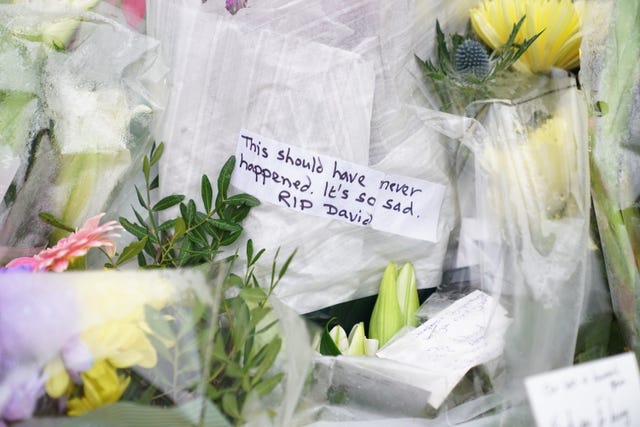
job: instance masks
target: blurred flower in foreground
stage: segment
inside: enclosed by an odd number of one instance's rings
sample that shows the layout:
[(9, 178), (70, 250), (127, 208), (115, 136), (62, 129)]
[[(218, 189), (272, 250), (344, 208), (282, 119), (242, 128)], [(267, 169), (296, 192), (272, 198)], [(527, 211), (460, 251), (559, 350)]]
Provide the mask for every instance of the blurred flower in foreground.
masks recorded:
[[(480, 163), (494, 176), (505, 177), (505, 181), (512, 185), (516, 195), (519, 190), (528, 197), (526, 201), (530, 214), (541, 215), (549, 219), (556, 219), (563, 215), (571, 190), (571, 180), (576, 168), (575, 161), (575, 148), (568, 135), (571, 135), (571, 128), (562, 118), (555, 116), (545, 120), (542, 124), (526, 132), (526, 141), (511, 145), (487, 146)], [(496, 202), (504, 197), (504, 188), (500, 187), (496, 191)], [(509, 212), (501, 212), (503, 216), (508, 216)]]
[(41, 252), (32, 257), (25, 257), (17, 258), (8, 263), (6, 267), (10, 269), (18, 267), (29, 268), (34, 272), (49, 271), (61, 272), (67, 269), (71, 261), (79, 257), (86, 255), (91, 248), (103, 247), (111, 257), (115, 252), (115, 244), (109, 239), (120, 235), (110, 232), (120, 227), (114, 220), (100, 225), (98, 224), (104, 213), (88, 219), (81, 228), (67, 237), (60, 239), (56, 245)]
[(369, 338), (378, 340), (380, 347), (387, 343), (403, 326), (417, 326), (417, 321), (415, 313), (419, 306), (419, 300), (417, 291), (414, 267), (411, 263), (406, 263), (402, 268), (398, 270), (395, 263), (390, 262), (385, 270), (378, 295), (370, 321), (369, 330)]
[(129, 376), (118, 375), (116, 368), (105, 359), (96, 363), (88, 370), (81, 374), (84, 392), (83, 396), (69, 399), (68, 404), (68, 414), (72, 416), (80, 415), (110, 403), (117, 402), (120, 398), (129, 384), (130, 380)]
[(547, 71), (553, 67), (571, 70), (579, 65), (579, 50), (582, 38), (581, 25), (581, 19), (576, 6), (571, 0), (484, 0), (479, 6), (470, 11), (473, 29), (491, 48), (496, 49), (505, 44), (514, 26), (522, 17), (526, 16), (524, 23), (516, 38), (516, 43), (521, 43), (525, 39), (530, 38), (543, 31), (536, 41), (519, 59), (514, 65), (515, 70), (533, 73)]

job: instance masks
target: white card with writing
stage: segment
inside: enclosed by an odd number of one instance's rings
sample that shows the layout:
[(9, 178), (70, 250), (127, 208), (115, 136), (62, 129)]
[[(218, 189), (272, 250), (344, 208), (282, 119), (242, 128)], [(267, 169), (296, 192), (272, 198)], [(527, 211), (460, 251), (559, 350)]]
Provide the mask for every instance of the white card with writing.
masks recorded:
[(236, 152), (236, 163), (231, 182), (235, 187), (256, 197), (261, 200), (308, 214), (345, 221), (355, 225), (368, 226), (374, 229), (404, 236), (433, 242), (437, 241), (437, 227), (445, 190), (444, 185), (414, 178), (387, 174), (370, 168), (265, 138), (251, 131), (241, 130)]
[(538, 427), (565, 427), (576, 426), (629, 427), (640, 426), (640, 376), (635, 355), (631, 353), (626, 353), (525, 378), (525, 385), (532, 411)]
[(425, 385), (431, 393), (428, 403), (437, 409), (470, 368), (498, 358), (504, 350), (504, 334), (511, 322), (505, 309), (492, 297), (481, 291), (477, 290), (460, 299), (414, 330), (389, 343), (378, 352), (377, 356), (423, 368), (425, 371), (433, 373), (434, 380)]

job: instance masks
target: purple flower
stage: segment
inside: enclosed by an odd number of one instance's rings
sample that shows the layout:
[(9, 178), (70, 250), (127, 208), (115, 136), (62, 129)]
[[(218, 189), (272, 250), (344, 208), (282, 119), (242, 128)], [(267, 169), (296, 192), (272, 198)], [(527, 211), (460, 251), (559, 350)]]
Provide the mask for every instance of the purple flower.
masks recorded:
[(12, 388), (11, 393), (1, 412), (1, 419), (7, 421), (16, 421), (26, 419), (31, 417), (34, 411), (38, 399), (43, 395), (45, 378), (42, 376), (36, 376), (30, 380), (22, 383)]
[(247, 7), (247, 0), (226, 0), (226, 9), (232, 14), (234, 14), (241, 9)]

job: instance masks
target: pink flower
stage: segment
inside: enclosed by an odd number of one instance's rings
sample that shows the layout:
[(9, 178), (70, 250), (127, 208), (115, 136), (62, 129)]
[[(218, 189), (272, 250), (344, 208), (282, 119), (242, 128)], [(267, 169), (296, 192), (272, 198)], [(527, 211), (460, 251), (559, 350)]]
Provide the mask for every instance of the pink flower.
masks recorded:
[(115, 233), (110, 232), (115, 229), (121, 228), (116, 221), (112, 221), (99, 225), (100, 220), (105, 213), (102, 213), (87, 220), (82, 227), (66, 237), (59, 240), (55, 246), (44, 250), (32, 257), (25, 257), (17, 258), (8, 263), (6, 267), (9, 269), (19, 267), (23, 267), (35, 272), (46, 271), (62, 272), (67, 269), (69, 264), (74, 259), (86, 255), (91, 248), (103, 247), (111, 257), (115, 252), (115, 244), (109, 239), (113, 237), (120, 237)]
[(145, 16), (146, 10), (146, 0), (122, 0), (122, 6), (123, 13), (128, 24), (136, 28), (137, 28)]

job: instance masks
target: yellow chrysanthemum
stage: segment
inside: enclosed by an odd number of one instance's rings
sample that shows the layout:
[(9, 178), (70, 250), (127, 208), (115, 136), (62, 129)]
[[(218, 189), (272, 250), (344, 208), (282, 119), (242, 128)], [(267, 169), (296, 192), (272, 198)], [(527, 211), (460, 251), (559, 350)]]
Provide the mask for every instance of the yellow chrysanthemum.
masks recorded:
[(515, 70), (534, 73), (548, 71), (553, 67), (569, 70), (579, 66), (579, 50), (582, 39), (580, 9), (570, 0), (483, 0), (479, 6), (470, 11), (472, 25), (474, 30), (485, 43), (494, 49), (503, 46), (506, 42), (514, 26), (522, 17), (527, 16), (516, 38), (516, 42), (520, 43), (525, 39), (530, 39), (543, 30), (543, 32), (514, 65)]
[(536, 212), (548, 218), (553, 218), (560, 214), (564, 208), (567, 201), (567, 197), (571, 190), (571, 177), (574, 172), (575, 148), (567, 138), (571, 133), (569, 126), (562, 118), (554, 117), (547, 120), (540, 126), (527, 132), (526, 142), (499, 147), (487, 147), (481, 159), (483, 166), (493, 175), (503, 177), (504, 181), (515, 187), (509, 191), (520, 192), (527, 195), (532, 214)]
[(72, 416), (81, 415), (92, 410), (111, 403), (117, 402), (124, 392), (130, 382), (130, 378), (122, 375), (118, 375), (116, 367), (104, 359), (97, 362), (88, 370), (81, 374), (83, 385), (84, 394), (80, 397), (73, 398), (68, 401), (68, 414)]

